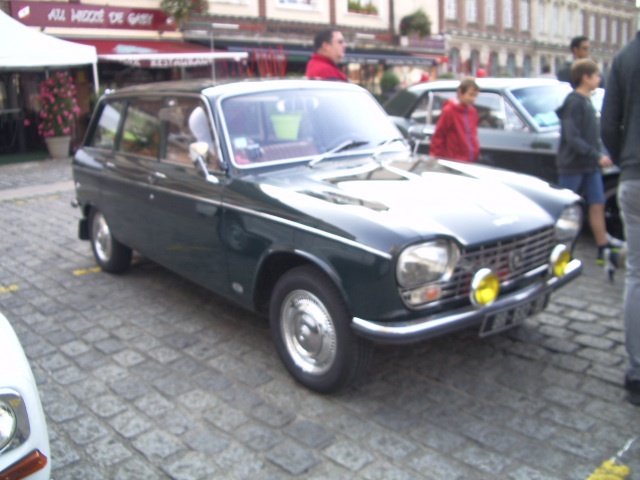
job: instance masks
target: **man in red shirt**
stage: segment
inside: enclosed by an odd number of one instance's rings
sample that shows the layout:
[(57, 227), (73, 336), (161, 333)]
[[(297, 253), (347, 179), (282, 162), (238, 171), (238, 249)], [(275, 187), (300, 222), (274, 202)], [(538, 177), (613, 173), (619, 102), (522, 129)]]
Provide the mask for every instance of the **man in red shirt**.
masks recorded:
[(334, 30), (329, 29), (319, 32), (314, 39), (314, 52), (308, 63), (306, 69), (306, 78), (313, 79), (347, 81), (347, 77), (337, 65), (345, 57), (346, 43), (341, 32)]
[(436, 125), (436, 129), (431, 139), (430, 148), (430, 155), (441, 158), (477, 163), (480, 151), (477, 132), (479, 120), (477, 111), (473, 105), (479, 93), (479, 88), (474, 78), (467, 78), (462, 80), (457, 90), (457, 99), (451, 99), (444, 106), (441, 114)]

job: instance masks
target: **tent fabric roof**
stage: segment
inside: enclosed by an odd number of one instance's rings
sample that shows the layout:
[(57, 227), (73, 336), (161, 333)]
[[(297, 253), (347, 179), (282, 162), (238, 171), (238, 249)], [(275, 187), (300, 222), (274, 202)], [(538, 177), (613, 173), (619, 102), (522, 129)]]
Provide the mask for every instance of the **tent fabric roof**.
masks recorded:
[(199, 66), (208, 65), (217, 60), (233, 60), (238, 61), (247, 57), (247, 53), (234, 53), (215, 51), (197, 44), (180, 41), (144, 40), (137, 40), (115, 39), (111, 40), (97, 39), (72, 39), (79, 44), (91, 45), (96, 48), (99, 61), (115, 61), (134, 66), (140, 66), (158, 68)]
[(82, 45), (56, 38), (39, 32), (28, 27), (1, 11), (0, 12), (0, 69), (10, 70), (29, 69), (41, 69), (47, 67), (59, 67), (89, 64), (96, 65), (97, 61), (96, 49), (92, 46)]

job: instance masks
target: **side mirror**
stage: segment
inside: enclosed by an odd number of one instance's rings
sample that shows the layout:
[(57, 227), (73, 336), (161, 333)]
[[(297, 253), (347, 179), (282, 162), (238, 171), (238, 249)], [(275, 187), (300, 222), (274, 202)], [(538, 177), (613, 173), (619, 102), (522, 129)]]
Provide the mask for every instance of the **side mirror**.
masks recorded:
[(430, 139), (432, 132), (428, 129), (422, 125), (414, 125), (408, 128), (408, 134), (409, 138), (413, 141), (422, 142)]
[(218, 183), (219, 181), (217, 177), (209, 173), (206, 160), (209, 155), (209, 146), (207, 142), (195, 142), (190, 144), (189, 149), (189, 154), (199, 174), (203, 176), (205, 180), (211, 183)]

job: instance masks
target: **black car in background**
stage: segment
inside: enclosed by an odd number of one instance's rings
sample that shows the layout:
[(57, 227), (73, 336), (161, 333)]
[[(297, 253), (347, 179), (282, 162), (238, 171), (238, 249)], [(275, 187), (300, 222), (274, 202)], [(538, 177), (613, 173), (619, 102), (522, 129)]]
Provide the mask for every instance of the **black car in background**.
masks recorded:
[[(475, 105), (480, 119), (478, 134), (481, 151), (480, 163), (533, 175), (551, 182), (557, 182), (555, 158), (559, 146), (560, 132), (560, 122), (555, 112), (571, 89), (568, 83), (545, 78), (478, 78), (477, 82), (481, 89)], [(415, 85), (402, 90), (384, 103), (383, 107), (406, 137), (418, 143), (418, 151), (428, 153), (430, 139), (445, 102), (456, 96), (458, 80), (439, 80)], [(603, 171), (606, 202), (607, 231), (618, 239), (623, 237), (616, 195), (619, 170), (614, 167)], [(594, 108), (599, 115), (604, 91), (598, 88), (593, 95)]]
[(371, 94), (354, 84), (305, 80), (271, 80), (215, 85), (207, 81), (164, 83), (127, 88), (100, 98), (85, 140), (72, 161), (78, 206), (81, 210), (79, 237), (90, 241), (96, 261), (106, 272), (121, 273), (129, 268), (133, 250), (212, 291), (269, 318), (273, 341), (284, 365), (298, 382), (319, 392), (334, 392), (362, 374), (370, 361), (373, 342), (410, 343), (472, 327), (483, 337), (511, 328), (545, 308), (552, 293), (578, 276), (583, 265), (570, 255), (582, 221), (582, 200), (571, 192), (526, 175), (412, 154), (401, 134)]

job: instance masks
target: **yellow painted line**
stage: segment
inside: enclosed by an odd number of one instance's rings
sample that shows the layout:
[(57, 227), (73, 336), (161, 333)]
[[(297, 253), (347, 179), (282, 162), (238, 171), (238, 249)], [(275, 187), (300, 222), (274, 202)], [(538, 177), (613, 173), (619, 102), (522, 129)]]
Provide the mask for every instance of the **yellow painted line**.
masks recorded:
[(13, 292), (18, 290), (19, 289), (18, 285), (14, 284), (4, 287), (6, 286), (0, 286), (0, 294), (4, 294)]
[(31, 204), (39, 203), (56, 200), (60, 198), (60, 195), (49, 195), (49, 196), (34, 198), (30, 198), (23, 200), (15, 200), (13, 203), (20, 206)]
[(101, 271), (101, 268), (98, 266), (90, 268), (74, 270), (73, 273), (74, 276), (81, 276), (94, 273), (97, 273)]

